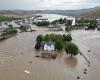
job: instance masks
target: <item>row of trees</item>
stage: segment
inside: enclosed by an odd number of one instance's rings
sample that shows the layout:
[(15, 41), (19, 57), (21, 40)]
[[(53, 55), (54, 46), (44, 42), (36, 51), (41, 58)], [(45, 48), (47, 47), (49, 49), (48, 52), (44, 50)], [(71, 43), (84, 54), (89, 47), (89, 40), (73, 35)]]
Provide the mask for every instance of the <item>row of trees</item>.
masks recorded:
[(9, 21), (21, 19), (21, 18), (14, 17), (12, 16), (13, 17), (5, 16), (0, 16), (0, 22), (7, 21)]
[(64, 35), (50, 34), (45, 34), (47, 35), (42, 36), (44, 35), (38, 35), (36, 39), (37, 42), (35, 46), (35, 49), (38, 50), (41, 48), (41, 42), (43, 41), (47, 42), (45, 41), (50, 41), (50, 40), (54, 42), (55, 42), (55, 50), (60, 51), (64, 49), (65, 49), (66, 53), (67, 54), (71, 54), (71, 56), (75, 55), (74, 56), (78, 54), (78, 49), (77, 45), (76, 45), (70, 41), (72, 41), (72, 39), (71, 35)]
[(10, 28), (6, 28), (5, 31), (4, 29), (0, 36), (0, 41), (4, 40), (16, 34), (17, 34), (17, 30), (13, 28), (9, 27)]
[(85, 19), (81, 18), (80, 20), (76, 20), (76, 25), (73, 27), (77, 27), (77, 26), (81, 27), (85, 27), (85, 26), (89, 28), (87, 29), (95, 29), (97, 27), (97, 23), (95, 19)]
[(55, 42), (59, 40), (63, 42), (69, 41), (70, 43), (72, 40), (72, 39), (71, 35), (67, 35), (66, 37), (66, 35), (62, 35), (52, 34), (45, 34), (47, 35), (42, 36), (44, 35), (38, 35), (36, 39), (37, 42), (45, 41), (49, 41), (50, 40)]
[(7, 29), (3, 30), (3, 34), (2, 32), (1, 37), (12, 35), (17, 33), (17, 30), (13, 28), (5, 28)]
[(67, 20), (65, 17), (64, 19), (60, 18), (61, 19), (56, 20), (50, 23), (52, 24), (53, 24), (53, 25), (58, 23), (61, 24), (65, 24), (65, 26), (71, 26), (72, 24), (72, 20)]
[(39, 26), (46, 26), (50, 25), (50, 22), (46, 21), (41, 21), (43, 22), (37, 22), (36, 25)]

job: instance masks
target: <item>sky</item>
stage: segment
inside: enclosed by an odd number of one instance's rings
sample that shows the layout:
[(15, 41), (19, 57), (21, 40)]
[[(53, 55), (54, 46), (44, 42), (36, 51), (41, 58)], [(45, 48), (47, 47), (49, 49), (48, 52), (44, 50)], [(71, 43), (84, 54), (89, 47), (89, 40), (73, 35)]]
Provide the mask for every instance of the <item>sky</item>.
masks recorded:
[(20, 10), (57, 10), (55, 9), (60, 10), (74, 10), (81, 9), (92, 8), (98, 6), (100, 6), (100, 0), (0, 0), (0, 10), (13, 10), (17, 9)]

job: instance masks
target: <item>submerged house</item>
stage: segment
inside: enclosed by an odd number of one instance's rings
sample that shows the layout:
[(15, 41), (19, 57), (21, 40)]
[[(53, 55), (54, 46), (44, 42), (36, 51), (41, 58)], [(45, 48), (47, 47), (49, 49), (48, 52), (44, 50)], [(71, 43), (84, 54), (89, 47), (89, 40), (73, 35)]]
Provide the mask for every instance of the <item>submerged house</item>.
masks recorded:
[(43, 41), (42, 44), (44, 52), (45, 51), (54, 51), (55, 49), (55, 42), (51, 41), (45, 41), (47, 42)]

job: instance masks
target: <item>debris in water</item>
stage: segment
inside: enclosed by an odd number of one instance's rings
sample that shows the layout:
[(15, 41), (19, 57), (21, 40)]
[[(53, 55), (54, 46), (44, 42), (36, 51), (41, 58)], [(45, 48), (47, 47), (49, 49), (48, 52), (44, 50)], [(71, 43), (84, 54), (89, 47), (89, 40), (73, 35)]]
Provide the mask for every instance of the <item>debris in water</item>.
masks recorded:
[(91, 50), (88, 50), (88, 52), (91, 52)]
[(87, 74), (85, 71), (84, 74)]
[(87, 71), (87, 69), (84, 69), (84, 71)]
[(80, 79), (79, 75), (77, 78), (78, 79)]
[(31, 63), (32, 63), (32, 61), (28, 62)]
[(87, 66), (90, 67), (90, 65)]
[(27, 70), (23, 71), (28, 74), (31, 72)]
[(37, 55), (35, 57), (39, 58), (41, 56)]
[(22, 55), (25, 53), (20, 53)]

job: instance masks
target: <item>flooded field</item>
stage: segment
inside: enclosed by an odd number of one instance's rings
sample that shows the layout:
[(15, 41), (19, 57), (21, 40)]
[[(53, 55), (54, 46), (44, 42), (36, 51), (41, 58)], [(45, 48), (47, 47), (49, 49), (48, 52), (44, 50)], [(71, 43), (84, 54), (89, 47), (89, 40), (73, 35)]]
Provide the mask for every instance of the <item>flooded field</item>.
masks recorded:
[(100, 78), (100, 32), (98, 31), (86, 31), (82, 30), (80, 31), (74, 31), (72, 32), (74, 40), (78, 45), (79, 46), (82, 53), (85, 54), (85, 55), (88, 59), (90, 62), (90, 70), (88, 75), (88, 79), (85, 80), (99, 80)]
[[(63, 32), (51, 32), (47, 31), (47, 28), (36, 28), (36, 26), (32, 27), (38, 31), (36, 32), (29, 33), (31, 32), (22, 33), (18, 35), (1, 42), (0, 43), (0, 80), (77, 80), (77, 77), (81, 79), (79, 80), (95, 80), (99, 79), (100, 69), (100, 56), (99, 52), (100, 47), (99, 42), (100, 36), (100, 32), (92, 31), (73, 31), (72, 34), (74, 40), (78, 45), (80, 48), (80, 49), (85, 55), (91, 63), (90, 67), (89, 65), (85, 59), (80, 54), (74, 58), (72, 59), (63, 52), (59, 52), (58, 55), (57, 59), (53, 60), (48, 60), (40, 58), (36, 58), (35, 56), (39, 53), (35, 51), (34, 48), (35, 42), (36, 44), (35, 39), (38, 34), (54, 33), (63, 34)], [(84, 75), (84, 71), (86, 68), (87, 73), (85, 74)], [(92, 52), (88, 52), (88, 49), (92, 50), (90, 51)]]

